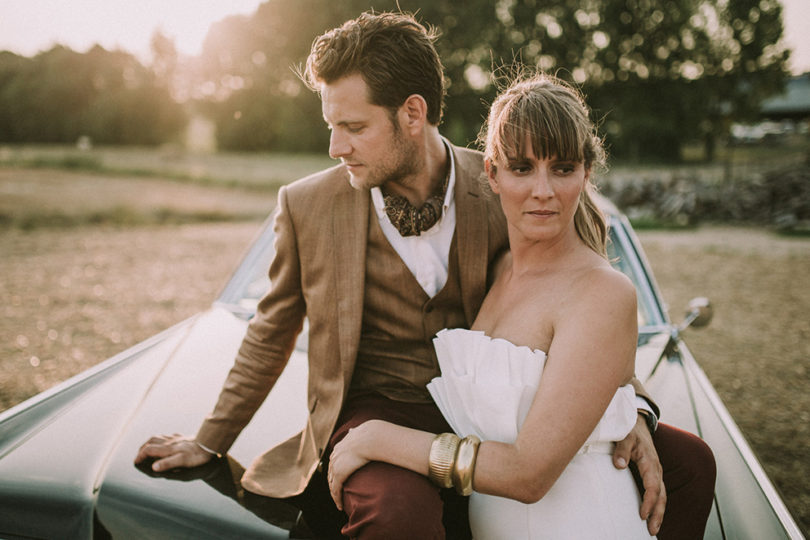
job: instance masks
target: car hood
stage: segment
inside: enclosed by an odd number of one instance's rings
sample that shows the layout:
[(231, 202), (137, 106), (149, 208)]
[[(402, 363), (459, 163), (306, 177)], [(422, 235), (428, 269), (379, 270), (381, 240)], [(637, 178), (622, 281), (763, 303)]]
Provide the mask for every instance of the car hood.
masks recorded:
[(246, 507), (239, 482), (244, 466), (267, 449), (298, 432), (306, 422), (306, 353), (297, 350), (275, 388), (226, 457), (194, 470), (155, 475), (146, 467), (134, 467), (133, 460), (140, 445), (153, 435), (179, 432), (193, 435), (213, 405), (243, 337), (247, 323), (224, 308), (216, 307), (184, 322), (43, 394), (0, 414), (0, 536), (51, 537), (75, 537), (158, 538), (287, 537), (298, 512), (282, 502), (266, 504), (260, 516)]
[[(288, 538), (298, 512), (287, 503), (265, 499), (261, 510), (249, 505), (239, 482), (245, 467), (263, 452), (298, 432), (306, 423), (306, 353), (297, 349), (275, 387), (225, 458), (199, 468), (156, 475), (146, 466), (136, 467), (132, 462), (141, 444), (154, 434), (196, 433), (202, 419), (213, 407), (243, 337), (247, 323), (223, 307), (216, 307), (184, 322), (53, 389), (0, 414), (0, 536), (55, 537), (178, 538)], [(638, 375), (672, 421), (688, 427), (695, 424), (689, 395), (682, 395), (687, 385), (671, 384), (678, 361), (664, 354), (670, 340), (667, 328), (641, 335), (636, 363)]]

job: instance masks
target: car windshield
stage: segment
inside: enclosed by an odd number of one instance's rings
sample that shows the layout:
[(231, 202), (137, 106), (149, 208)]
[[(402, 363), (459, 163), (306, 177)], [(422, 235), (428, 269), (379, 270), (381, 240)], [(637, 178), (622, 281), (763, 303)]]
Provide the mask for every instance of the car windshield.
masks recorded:
[[(637, 289), (639, 330), (643, 332), (645, 327), (656, 327), (666, 323), (660, 303), (641, 256), (634, 235), (625, 221), (615, 216), (610, 218), (610, 240), (608, 246), (608, 255), (612, 265), (630, 278)], [(272, 223), (268, 221), (256, 241), (220, 297), (219, 304), (227, 304), (233, 311), (248, 317), (254, 313), (259, 300), (269, 288), (270, 282), (266, 272), (274, 253)]]
[(659, 327), (667, 323), (665, 316), (665, 310), (662, 305), (650, 272), (646, 265), (639, 245), (628, 223), (613, 215), (610, 220), (610, 239), (608, 243), (608, 257), (613, 267), (622, 272), (630, 278), (636, 288), (637, 294), (639, 331), (644, 332), (647, 327)]

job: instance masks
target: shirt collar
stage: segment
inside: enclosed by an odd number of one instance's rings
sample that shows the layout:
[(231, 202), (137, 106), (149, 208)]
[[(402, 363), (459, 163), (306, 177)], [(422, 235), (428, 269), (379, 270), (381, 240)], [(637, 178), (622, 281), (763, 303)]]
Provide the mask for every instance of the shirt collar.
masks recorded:
[[(447, 188), (442, 209), (442, 218), (445, 214), (453, 201), (454, 188), (456, 179), (456, 175), (454, 155), (450, 144), (445, 137), (442, 136), (441, 139), (445, 147), (448, 156), (450, 169)], [(373, 187), (371, 190), (371, 198), (378, 216), (381, 220), (384, 217), (388, 219), (385, 213), (385, 205), (383, 195), (379, 187)]]

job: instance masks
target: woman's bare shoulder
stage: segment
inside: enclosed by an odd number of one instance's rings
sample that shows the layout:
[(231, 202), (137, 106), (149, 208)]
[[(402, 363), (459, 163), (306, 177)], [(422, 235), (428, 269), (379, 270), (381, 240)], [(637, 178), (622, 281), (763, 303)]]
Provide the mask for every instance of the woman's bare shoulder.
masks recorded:
[(584, 270), (576, 276), (572, 289), (578, 304), (584, 304), (585, 308), (602, 306), (613, 306), (613, 308), (620, 308), (636, 310), (636, 292), (633, 283), (626, 275), (612, 267), (606, 260), (603, 264), (596, 264)]

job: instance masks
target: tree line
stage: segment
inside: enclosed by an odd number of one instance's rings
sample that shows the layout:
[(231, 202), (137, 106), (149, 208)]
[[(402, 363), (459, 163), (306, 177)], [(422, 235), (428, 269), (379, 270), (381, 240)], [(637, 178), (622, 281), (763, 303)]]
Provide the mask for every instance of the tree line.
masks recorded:
[(789, 54), (779, 43), (782, 33), (782, 9), (777, 0), (562, 0), (552, 3), (535, 0), (469, 0), (462, 6), (450, 0), (267, 0), (250, 16), (230, 16), (211, 26), (199, 57), (179, 58), (170, 39), (157, 33), (152, 40), (153, 62), (147, 67), (129, 54), (95, 47), (83, 55), (60, 46), (29, 59), (0, 52), (0, 142), (73, 142), (83, 134), (102, 144), (157, 144), (177, 138), (190, 114), (203, 114), (214, 120), (219, 149), (258, 151), (325, 151), (328, 139), (318, 100), (297, 77), (295, 68), (303, 63), (315, 36), (366, 10), (410, 12), (440, 31), (437, 47), (446, 69), (448, 93), (442, 131), (457, 144), (474, 142), (487, 108), (498, 89), (498, 80), (517, 64), (552, 72), (582, 88), (613, 154), (627, 158), (677, 161), (683, 144), (700, 140), (711, 158), (715, 142), (727, 136), (731, 122), (755, 119), (760, 101), (783, 88)]
[(171, 99), (167, 87), (158, 83), (153, 72), (139, 63), (131, 54), (118, 51), (109, 52), (98, 45), (83, 54), (58, 46), (33, 58), (24, 58), (8, 52), (0, 52), (0, 142), (15, 143), (73, 143), (83, 136), (104, 144), (135, 144), (154, 145), (162, 143), (179, 133), (186, 121), (182, 108)]

